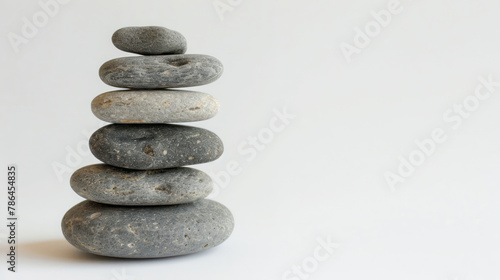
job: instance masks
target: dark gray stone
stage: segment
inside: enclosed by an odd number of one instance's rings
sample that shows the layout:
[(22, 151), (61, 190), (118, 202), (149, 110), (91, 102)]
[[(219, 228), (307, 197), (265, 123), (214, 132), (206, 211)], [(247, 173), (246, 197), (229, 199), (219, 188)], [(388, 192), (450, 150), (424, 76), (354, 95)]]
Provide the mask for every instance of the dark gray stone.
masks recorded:
[(144, 89), (151, 89), (172, 88), (198, 86), (211, 83), (216, 80), (222, 75), (223, 67), (220, 61), (213, 57), (205, 55), (185, 54), (180, 55), (144, 56), (126, 57), (114, 59), (107, 62), (102, 65), (99, 71), (100, 78), (105, 83), (112, 86), (125, 88)]
[(183, 35), (176, 31), (171, 30), (164, 27), (152, 26), (146, 26), (142, 27), (125, 27), (118, 30), (112, 35), (112, 43), (119, 49), (128, 52), (146, 55), (177, 54), (182, 54), (186, 52), (187, 46), (186, 40)]
[(92, 101), (91, 108), (95, 116), (104, 121), (115, 123), (165, 123), (188, 122), (200, 121), (208, 119), (214, 116), (218, 113), (219, 105), (216, 99), (210, 95), (205, 93), (191, 91), (171, 90), (124, 90), (122, 91), (113, 91), (104, 93), (98, 96)]
[(132, 169), (147, 170), (177, 167), (209, 162), (215, 160), (221, 156), (223, 152), (223, 143), (217, 135), (210, 131), (201, 128), (186, 126), (166, 124), (110, 124), (99, 129), (91, 136), (89, 141), (90, 149), (94, 156), (103, 162), (114, 166)]
[(76, 193), (85, 198), (96, 202), (115, 205), (134, 206), (169, 205), (187, 203), (201, 199), (209, 195), (213, 187), (213, 183), (210, 177), (202, 171), (196, 169), (184, 167), (145, 171), (125, 169), (103, 164), (96, 164), (84, 167), (76, 171), (72, 176), (70, 182), (72, 188)]
[(225, 241), (230, 235), (234, 227), (234, 221), (231, 212), (223, 205), (214, 201), (203, 199), (192, 203), (167, 206), (127, 207), (101, 204), (89, 201), (84, 201), (76, 205), (67, 212), (62, 220), (62, 230), (65, 237), (73, 246), (86, 252), (104, 256), (124, 258), (158, 258), (188, 254), (202, 251), (218, 245)]

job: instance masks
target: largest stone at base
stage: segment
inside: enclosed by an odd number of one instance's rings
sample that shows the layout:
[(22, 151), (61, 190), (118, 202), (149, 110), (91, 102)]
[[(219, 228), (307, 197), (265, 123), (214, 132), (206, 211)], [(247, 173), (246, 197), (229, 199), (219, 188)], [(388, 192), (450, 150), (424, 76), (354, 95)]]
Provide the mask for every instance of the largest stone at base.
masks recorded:
[(208, 199), (203, 199), (192, 203), (168, 206), (127, 207), (107, 205), (88, 201), (84, 201), (76, 205), (67, 212), (62, 221), (62, 230), (65, 237), (73, 246), (86, 252), (104, 256), (124, 258), (158, 258), (188, 254), (202, 251), (217, 246), (229, 237), (234, 227), (234, 222), (232, 214), (226, 207), (219, 203)]

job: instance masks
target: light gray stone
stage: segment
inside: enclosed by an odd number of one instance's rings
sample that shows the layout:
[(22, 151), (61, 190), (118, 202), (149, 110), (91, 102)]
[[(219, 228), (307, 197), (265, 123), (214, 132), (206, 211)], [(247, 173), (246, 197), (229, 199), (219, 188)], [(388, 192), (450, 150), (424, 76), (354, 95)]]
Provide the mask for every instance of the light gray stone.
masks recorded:
[(62, 230), (65, 238), (75, 247), (86, 252), (104, 256), (124, 258), (156, 258), (183, 255), (202, 251), (218, 245), (225, 241), (230, 235), (234, 227), (234, 222), (232, 214), (224, 205), (211, 200), (203, 199), (192, 203), (167, 206), (161, 206), (131, 207), (107, 205), (89, 201), (84, 201), (76, 205), (67, 212), (62, 220)]
[(164, 27), (154, 26), (145, 26), (141, 27), (125, 27), (118, 30), (112, 35), (112, 43), (119, 49), (128, 52), (146, 55), (177, 54), (182, 54), (186, 52), (187, 46), (186, 40), (183, 35), (176, 31), (168, 29)]
[(169, 88), (190, 87), (208, 84), (216, 80), (222, 75), (223, 67), (220, 61), (213, 57), (207, 55), (185, 54), (179, 55), (143, 56), (126, 57), (114, 59), (107, 62), (102, 65), (99, 71), (100, 78), (105, 83), (112, 86), (124, 88), (145, 89), (156, 89)]
[(202, 121), (213, 117), (218, 113), (219, 105), (216, 99), (210, 95), (205, 93), (191, 91), (171, 90), (124, 90), (122, 91), (113, 91), (104, 93), (96, 97), (91, 104), (91, 109), (95, 116), (104, 121), (114, 123), (170, 123)]
[(90, 149), (94, 156), (105, 163), (118, 167), (143, 170), (147, 170), (177, 167), (209, 162), (215, 160), (221, 156), (223, 152), (223, 144), (219, 137), (212, 132), (205, 129), (195, 127), (169, 124), (110, 124), (99, 129), (91, 136), (89, 141)]
[(96, 164), (81, 168), (74, 173), (69, 181), (72, 188), (76, 193), (85, 198), (96, 202), (115, 205), (134, 206), (169, 205), (187, 203), (201, 199), (209, 195), (213, 187), (213, 183), (210, 177), (202, 171), (196, 169), (183, 167), (145, 171), (125, 169), (103, 164)]

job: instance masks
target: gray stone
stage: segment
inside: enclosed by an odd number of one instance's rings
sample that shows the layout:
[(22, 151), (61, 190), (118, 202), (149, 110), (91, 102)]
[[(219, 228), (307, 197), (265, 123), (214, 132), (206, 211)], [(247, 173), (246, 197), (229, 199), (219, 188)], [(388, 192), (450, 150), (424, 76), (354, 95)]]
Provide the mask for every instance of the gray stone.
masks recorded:
[(73, 246), (86, 252), (104, 256), (124, 258), (156, 258), (183, 255), (202, 251), (218, 245), (225, 241), (230, 235), (234, 227), (234, 221), (231, 212), (223, 205), (214, 201), (203, 199), (192, 203), (167, 206), (130, 207), (101, 204), (89, 201), (84, 201), (76, 205), (65, 214), (62, 221), (62, 230), (65, 237)]
[(125, 27), (118, 30), (112, 35), (112, 43), (119, 49), (128, 52), (146, 55), (177, 54), (182, 54), (186, 52), (187, 45), (186, 40), (183, 35), (176, 31), (171, 30), (164, 27), (152, 26), (146, 26), (142, 27)]
[(72, 188), (76, 193), (85, 198), (96, 202), (115, 205), (134, 206), (169, 205), (187, 203), (201, 199), (209, 195), (213, 187), (213, 183), (210, 177), (202, 171), (191, 168), (184, 167), (145, 171), (125, 169), (103, 164), (96, 164), (81, 168), (72, 175), (70, 182)]
[(89, 141), (90, 149), (94, 156), (103, 162), (118, 167), (133, 169), (146, 170), (168, 168), (209, 162), (215, 160), (221, 156), (223, 152), (223, 143), (217, 135), (210, 131), (201, 128), (186, 126), (166, 124), (112, 124), (103, 127), (94, 132)]
[(179, 55), (145, 56), (126, 57), (114, 59), (107, 62), (102, 65), (99, 71), (100, 78), (105, 83), (112, 86), (125, 88), (144, 89), (151, 89), (172, 88), (198, 86), (211, 83), (216, 80), (222, 75), (223, 67), (220, 61), (213, 57), (205, 55), (187, 54)]
[(104, 121), (115, 123), (167, 123), (200, 121), (208, 119), (214, 116), (218, 113), (219, 105), (216, 99), (210, 95), (205, 93), (191, 91), (171, 90), (125, 90), (121, 91), (113, 91), (104, 93), (98, 96), (92, 101), (91, 108), (95, 116)]

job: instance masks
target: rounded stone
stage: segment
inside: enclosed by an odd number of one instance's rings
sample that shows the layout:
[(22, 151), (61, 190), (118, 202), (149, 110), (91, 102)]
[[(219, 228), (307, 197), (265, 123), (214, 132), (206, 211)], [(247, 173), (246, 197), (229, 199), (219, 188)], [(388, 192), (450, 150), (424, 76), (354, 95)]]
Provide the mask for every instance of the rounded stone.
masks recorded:
[(145, 171), (125, 169), (103, 164), (96, 164), (81, 168), (74, 173), (70, 180), (70, 184), (73, 190), (79, 195), (85, 198), (96, 202), (115, 205), (134, 206), (169, 205), (187, 203), (204, 198), (209, 195), (213, 187), (213, 183), (210, 177), (202, 171), (196, 169), (184, 167)]
[(90, 149), (94, 156), (103, 162), (113, 166), (132, 169), (147, 170), (177, 167), (209, 162), (215, 160), (223, 154), (223, 143), (217, 135), (205, 129), (187, 126), (167, 124), (110, 124), (99, 129), (91, 136), (89, 141)]
[(113, 91), (104, 93), (96, 97), (91, 104), (91, 109), (95, 116), (104, 121), (114, 123), (166, 123), (187, 122), (202, 121), (213, 117), (218, 113), (219, 105), (216, 99), (210, 95), (205, 93), (191, 91), (171, 90), (125, 90), (121, 91)]
[(192, 203), (168, 206), (130, 207), (101, 204), (87, 200), (76, 205), (67, 212), (62, 220), (62, 230), (65, 238), (75, 247), (86, 252), (104, 256), (124, 258), (156, 258), (182, 255), (199, 252), (219, 245), (229, 237), (234, 227), (234, 222), (232, 214), (224, 205), (211, 200), (203, 199)]
[(213, 57), (207, 55), (185, 54), (179, 55), (143, 56), (126, 57), (114, 59), (104, 63), (100, 68), (99, 73), (101, 80), (105, 83), (111, 86), (126, 88), (143, 89), (158, 89), (167, 88), (190, 87), (208, 84), (216, 80), (222, 75), (223, 67), (220, 61)]
[(115, 46), (122, 51), (145, 55), (179, 54), (186, 53), (187, 45), (185, 37), (179, 32), (162, 27), (156, 26), (144, 26), (142, 27), (125, 27), (118, 30), (112, 35), (112, 41)]

